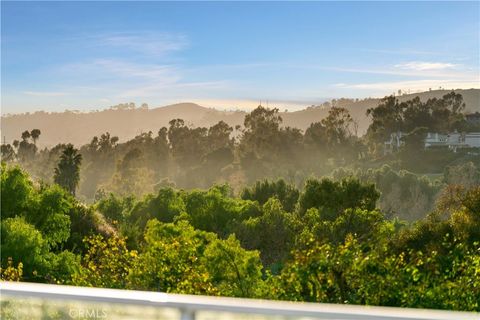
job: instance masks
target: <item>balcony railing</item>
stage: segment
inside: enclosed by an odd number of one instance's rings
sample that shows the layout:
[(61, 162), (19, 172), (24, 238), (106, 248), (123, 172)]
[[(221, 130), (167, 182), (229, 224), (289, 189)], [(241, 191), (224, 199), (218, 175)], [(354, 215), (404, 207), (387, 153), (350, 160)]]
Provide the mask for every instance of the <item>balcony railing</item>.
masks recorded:
[(362, 306), (310, 303), (287, 302), (247, 299), (170, 294), (154, 292), (79, 287), (43, 284), (11, 282), (0, 282), (1, 304), (1, 319), (118, 319), (215, 320), (219, 319), (238, 320), (242, 319), (263, 320), (331, 319), (340, 320), (348, 319), (395, 320), (407, 319), (412, 320), (454, 320), (473, 319), (480, 320), (480, 313), (474, 313), (416, 309)]

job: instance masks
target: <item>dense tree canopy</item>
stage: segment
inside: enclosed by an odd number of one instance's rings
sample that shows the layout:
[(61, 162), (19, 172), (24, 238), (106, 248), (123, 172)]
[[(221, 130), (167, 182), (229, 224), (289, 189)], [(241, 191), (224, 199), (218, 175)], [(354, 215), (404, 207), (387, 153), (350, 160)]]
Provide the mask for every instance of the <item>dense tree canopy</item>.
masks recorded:
[[(64, 153), (72, 147), (62, 144), (49, 148), (37, 149), (36, 142), (40, 137), (40, 129), (26, 130), (20, 139), (11, 144), (2, 144), (2, 160), (11, 163), (18, 163), (36, 179), (51, 183), (56, 179), (68, 179), (59, 183), (85, 201), (92, 202), (111, 192), (124, 196), (131, 194), (138, 196), (156, 191), (165, 186), (177, 187), (185, 189), (208, 188), (214, 184), (228, 183), (237, 193), (261, 179), (276, 180), (281, 178), (288, 184), (301, 188), (309, 177), (329, 176), (336, 168), (361, 169), (378, 168), (385, 164), (397, 170), (406, 170), (420, 174), (443, 174), (445, 168), (471, 162), (480, 167), (480, 160), (475, 155), (477, 151), (464, 148), (453, 151), (440, 148), (425, 148), (424, 140), (427, 132), (446, 133), (455, 131), (461, 132), (475, 129), (465, 119), (462, 96), (453, 92), (441, 98), (421, 101), (418, 97), (401, 103), (394, 95), (384, 98), (379, 105), (369, 109), (368, 114), (372, 121), (367, 133), (364, 137), (357, 136), (356, 121), (339, 100), (334, 104), (320, 106), (329, 110), (325, 119), (311, 119), (311, 124), (305, 131), (285, 126), (277, 109), (271, 109), (260, 106), (245, 116), (244, 125), (233, 128), (222, 120), (208, 127), (193, 127), (180, 118), (171, 120), (169, 126), (160, 128), (157, 132), (142, 132), (129, 141), (120, 142), (119, 138), (107, 132), (93, 138), (89, 144), (78, 147), (78, 155), (82, 157), (82, 167), (76, 179), (73, 165), (68, 165), (70, 173), (54, 174), (61, 157), (67, 157)], [(384, 143), (389, 140), (392, 133), (400, 133), (401, 146), (391, 154), (387, 153)], [(129, 180), (130, 184), (122, 184), (122, 180)], [(429, 211), (424, 211), (416, 215), (424, 215)]]
[[(365, 138), (356, 136), (355, 120), (340, 106), (330, 107), (326, 119), (315, 119), (305, 132), (284, 126), (277, 110), (260, 106), (246, 116), (243, 128), (233, 128), (221, 121), (207, 128), (195, 128), (176, 118), (156, 133), (146, 132), (124, 142), (106, 132), (78, 149), (69, 143), (39, 150), (36, 145), (41, 133), (36, 129), (23, 132), (20, 140), (2, 147), (1, 184), (1, 262), (0, 275), (2, 279), (170, 292), (303, 301), (433, 308), (480, 311), (480, 159), (476, 150), (424, 149), (423, 137), (427, 131), (444, 132), (466, 129), (462, 97), (452, 92), (441, 99), (399, 101), (394, 97), (386, 97), (379, 106), (368, 110), (373, 121)], [(383, 154), (381, 147), (390, 134), (403, 131), (401, 146), (397, 153)]]
[[(476, 186), (463, 187), (452, 185), (442, 192), (436, 206), (428, 217), (411, 224), (386, 218), (384, 213), (378, 208), (379, 194), (374, 184), (347, 176), (336, 180), (322, 179), (309, 179), (301, 191), (283, 181), (263, 181), (244, 191), (244, 199), (233, 196), (227, 185), (214, 186), (208, 190), (187, 191), (166, 187), (144, 197), (107, 195), (90, 206), (83, 205), (64, 189), (56, 185), (37, 184), (19, 167), (2, 165), (1, 188), (10, 197), (2, 202), (1, 245), (2, 255), (0, 275), (4, 279), (181, 293), (281, 299), (300, 301), (439, 308), (462, 310), (480, 310), (480, 286), (477, 280), (480, 266), (480, 189)], [(379, 171), (366, 181), (382, 181)], [(382, 174), (393, 175), (386, 168)], [(454, 171), (447, 176), (453, 180)]]

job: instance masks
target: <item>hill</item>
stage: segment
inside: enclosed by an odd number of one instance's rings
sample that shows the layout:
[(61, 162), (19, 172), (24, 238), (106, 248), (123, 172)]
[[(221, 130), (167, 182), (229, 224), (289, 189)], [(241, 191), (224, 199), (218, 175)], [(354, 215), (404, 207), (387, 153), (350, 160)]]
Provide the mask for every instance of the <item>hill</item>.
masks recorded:
[[(58, 143), (72, 142), (76, 145), (81, 145), (89, 142), (93, 136), (101, 134), (107, 131), (119, 137), (121, 141), (129, 139), (140, 133), (151, 131), (156, 132), (163, 126), (168, 126), (168, 122), (172, 119), (180, 118), (192, 126), (210, 126), (222, 120), (233, 126), (242, 125), (246, 111), (222, 111), (215, 109), (203, 107), (193, 103), (180, 103), (172, 105), (150, 109), (111, 109), (95, 112), (81, 113), (68, 111), (60, 113), (49, 113), (42, 111), (33, 113), (2, 116), (1, 120), (2, 134), (2, 141), (11, 142), (21, 136), (21, 132), (35, 128), (40, 129), (42, 133), (39, 142), (39, 146), (52, 146)], [(319, 121), (327, 115), (329, 107), (327, 103), (320, 106), (309, 107), (300, 111), (280, 113), (284, 121), (284, 125), (295, 127), (305, 130), (311, 123)], [(330, 104), (347, 108), (358, 123), (358, 134), (364, 134), (370, 122), (365, 113), (367, 109), (378, 105), (380, 98), (370, 98), (361, 100), (345, 99), (333, 100)], [(463, 95), (467, 112), (480, 111), (480, 89), (469, 89), (467, 90), (455, 90)], [(436, 90), (426, 92), (404, 95), (398, 97), (402, 102), (418, 96), (423, 100), (435, 97), (439, 98), (450, 91), (444, 90)]]

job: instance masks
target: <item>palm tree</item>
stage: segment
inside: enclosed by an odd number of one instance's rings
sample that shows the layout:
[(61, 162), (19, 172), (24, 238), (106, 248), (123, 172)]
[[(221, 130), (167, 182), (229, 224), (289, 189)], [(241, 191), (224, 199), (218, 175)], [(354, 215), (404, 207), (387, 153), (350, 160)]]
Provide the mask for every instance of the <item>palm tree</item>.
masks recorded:
[(55, 167), (54, 181), (68, 191), (73, 195), (75, 195), (75, 191), (80, 179), (80, 175), (79, 175), (82, 158), (81, 154), (79, 154), (77, 148), (76, 150), (72, 144), (68, 144), (61, 155), (58, 163), (56, 169)]
[(36, 145), (36, 142), (39, 137), (41, 133), (42, 132), (38, 129), (34, 129), (30, 132), (31, 138), (32, 138), (35, 145)]

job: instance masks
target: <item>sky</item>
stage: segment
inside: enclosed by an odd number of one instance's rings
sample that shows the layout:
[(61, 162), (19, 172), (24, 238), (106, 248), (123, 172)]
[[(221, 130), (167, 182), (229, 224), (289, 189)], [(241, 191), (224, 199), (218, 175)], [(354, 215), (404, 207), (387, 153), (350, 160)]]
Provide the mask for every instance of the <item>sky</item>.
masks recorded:
[(39, 110), (52, 111), (101, 109), (124, 102), (148, 103), (151, 108), (180, 102), (192, 102), (221, 109), (252, 109), (260, 103), (295, 110), (333, 98), (346, 97), (354, 98), (381, 97), (398, 91), (413, 92), (442, 88), (480, 88), (479, 58), (480, 2), (187, 2), (31, 2), (1, 1), (1, 72), (2, 114), (32, 112)]

